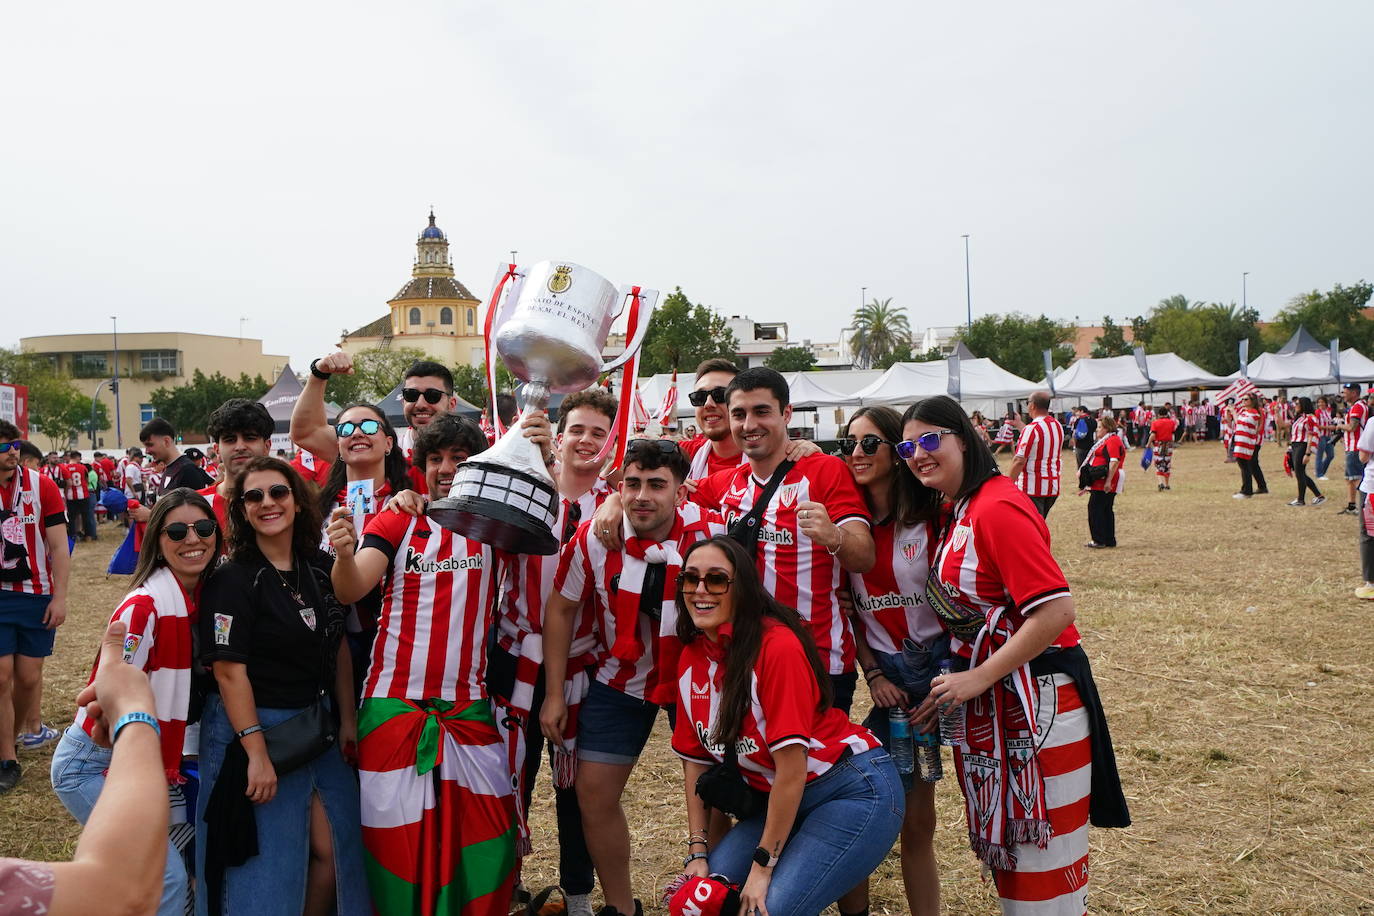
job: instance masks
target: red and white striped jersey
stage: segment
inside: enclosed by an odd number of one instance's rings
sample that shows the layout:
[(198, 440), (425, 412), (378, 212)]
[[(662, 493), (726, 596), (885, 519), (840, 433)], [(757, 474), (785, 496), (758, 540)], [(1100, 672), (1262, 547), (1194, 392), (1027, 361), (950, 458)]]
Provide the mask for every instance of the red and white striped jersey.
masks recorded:
[(218, 484), (213, 484), (196, 492), (204, 497), (210, 505), (220, 528), (221, 536), (222, 552), (228, 552), (228, 502), (218, 495)]
[(486, 639), (492, 619), (498, 565), (507, 559), (487, 546), (440, 527), (424, 516), (416, 518), (397, 512), (382, 512), (365, 528), (362, 549), (372, 548), (382, 551), (391, 562), (383, 581), (383, 601), (363, 696), (419, 700), (433, 697), (457, 703), (485, 698)]
[(1323, 435), (1329, 432), (1329, 428), (1333, 425), (1333, 413), (1329, 408), (1319, 407), (1315, 411), (1316, 422), (1319, 428), (1319, 434)]
[(322, 486), (327, 480), (333, 462), (317, 458), (314, 454), (304, 449), (300, 449), (290, 463), (304, 478), (313, 482), (318, 486)]
[(1235, 426), (1233, 442), (1233, 455), (1239, 459), (1247, 459), (1253, 456), (1258, 447), (1262, 431), (1261, 427), (1262, 419), (1258, 411), (1247, 407), (1236, 408), (1235, 415)]
[(1291, 432), (1291, 444), (1306, 443), (1311, 450), (1316, 448), (1318, 435), (1317, 428), (1317, 420), (1313, 414), (1304, 414), (1299, 416), (1294, 420)]
[[(765, 617), (763, 635), (751, 676), (750, 697), (736, 742), (739, 769), (748, 783), (757, 790), (769, 791), (776, 774), (772, 753), (795, 744), (807, 748), (807, 783), (825, 773), (848, 751), (858, 754), (881, 746), (869, 730), (850, 722), (845, 714), (833, 706), (817, 713), (820, 696), (819, 685), (798, 637), (782, 623)], [(686, 760), (709, 765), (724, 760), (724, 746), (710, 741), (718, 715), (725, 672), (724, 657), (730, 629), (728, 623), (720, 628), (720, 644), (700, 636), (684, 647), (678, 670), (677, 713), (672, 742), (673, 751)]]
[[(598, 646), (594, 676), (599, 682), (640, 700), (658, 695), (662, 682), (675, 680), (676, 670), (665, 670), (660, 664), (660, 621), (638, 611), (646, 560), (632, 555), (627, 547), (635, 532), (626, 522), (622, 528), (627, 546), (610, 553), (590, 532), (590, 521), (582, 523), (573, 539), (564, 546), (553, 587), (566, 599), (590, 606), (594, 616)], [(721, 517), (690, 502), (680, 507), (672, 530), (659, 549), (666, 561), (663, 590), (656, 605), (664, 624), (673, 624), (676, 619), (676, 579), (681, 570), (681, 556), (693, 543), (726, 531)], [(621, 608), (634, 607), (638, 643), (644, 653), (634, 660), (621, 658), (612, 652), (626, 615), (616, 613)]]
[[(972, 494), (955, 502), (935, 551), (934, 569), (945, 596), (966, 613), (965, 622), (977, 627), (998, 606), (1008, 606), (1013, 629), (1041, 604), (1071, 594), (1065, 576), (1051, 554), (1048, 527), (1028, 498), (1000, 474), (990, 478)], [(1079, 633), (1071, 623), (1052, 644), (1065, 649), (1079, 643)], [(971, 654), (972, 638), (962, 638), (952, 630), (951, 651), (967, 657)]]
[(1030, 496), (1044, 497), (1059, 496), (1064, 432), (1062, 425), (1051, 416), (1047, 415), (1035, 418), (1025, 428), (1016, 446), (1016, 456), (1025, 458), (1025, 465), (1016, 482), (1017, 486)]
[(78, 500), (87, 498), (90, 494), (87, 470), (85, 466), (79, 463), (67, 463), (60, 466), (61, 479), (64, 497), (69, 500)]
[(1010, 443), (1014, 441), (1015, 437), (1015, 429), (1012, 423), (1004, 421), (999, 427), (994, 440), (997, 443)]
[(886, 654), (901, 653), (903, 639), (909, 639), (926, 648), (942, 633), (941, 624), (927, 603), (925, 593), (933, 544), (927, 523), (921, 521), (911, 526), (890, 521), (873, 527), (876, 555), (875, 566), (867, 573), (847, 573), (857, 616), (867, 643), (874, 651)]
[(1345, 451), (1352, 454), (1357, 451), (1359, 435), (1368, 417), (1368, 407), (1364, 399), (1359, 399), (1349, 406), (1345, 419), (1354, 427), (1343, 432), (1343, 439)]
[(1148, 426), (1152, 418), (1152, 412), (1149, 408), (1138, 406), (1132, 410), (1132, 420), (1136, 425), (1141, 427)]
[[(764, 588), (784, 605), (796, 608), (809, 623), (821, 655), (832, 675), (853, 671), (855, 652), (851, 624), (839, 606), (836, 591), (843, 571), (837, 558), (800, 532), (797, 511), (801, 502), (814, 501), (825, 506), (832, 522), (837, 526), (854, 519), (870, 524), (867, 507), (845, 463), (833, 456), (814, 453), (799, 460), (785, 477), (763, 514), (755, 553)], [(693, 498), (701, 506), (721, 511), (727, 525), (748, 514), (767, 482), (754, 477), (749, 464), (701, 480)]]
[(687, 479), (698, 480), (723, 471), (746, 465), (749, 461), (742, 451), (733, 457), (727, 458), (718, 457), (711, 445), (711, 441), (702, 434), (691, 439), (680, 441), (679, 446), (691, 462)]
[[(24, 546), (30, 576), (16, 581), (0, 581), (0, 590), (35, 595), (52, 595), (52, 575), (45, 534), (47, 528), (66, 524), (65, 503), (61, 492), (52, 477), (18, 466), (8, 484), (0, 486), (0, 510), (4, 510), (6, 517), (0, 524), (0, 534), (7, 543)], [(0, 568), (13, 569), (21, 561), (16, 558), (12, 560), (0, 560)]]
[[(549, 555), (520, 555), (515, 557), (503, 582), (498, 619), (498, 643), (502, 649), (519, 656), (519, 642), (528, 634), (542, 632), (543, 609), (552, 590), (560, 559), (559, 553)], [(552, 529), (562, 543), (566, 542), (581, 523), (590, 520), (611, 491), (604, 481), (598, 480), (594, 487), (573, 501), (560, 497), (558, 516)], [(594, 616), (584, 611), (575, 622), (571, 654), (573, 658), (590, 651), (594, 645)], [(569, 522), (570, 512), (574, 519)]]

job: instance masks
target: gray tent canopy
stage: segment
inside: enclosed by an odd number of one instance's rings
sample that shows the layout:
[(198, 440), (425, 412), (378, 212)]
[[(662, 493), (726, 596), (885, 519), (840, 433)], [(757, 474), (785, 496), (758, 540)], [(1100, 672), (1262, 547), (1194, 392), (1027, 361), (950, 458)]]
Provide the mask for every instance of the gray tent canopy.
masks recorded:
[[(290, 418), (296, 404), (303, 391), (303, 386), (288, 363), (282, 371), (273, 385), (257, 402), (265, 406), (274, 421), (276, 433), (283, 434), (289, 431)], [(338, 412), (337, 406), (326, 403), (326, 418), (332, 421)]]
[(961, 360), (972, 360), (977, 358), (961, 338), (956, 343), (953, 351), (951, 355), (956, 356)]
[(1309, 333), (1305, 327), (1300, 325), (1286, 343), (1276, 352), (1280, 355), (1288, 355), (1300, 353), (1315, 352), (1328, 353), (1328, 346), (1319, 342)]

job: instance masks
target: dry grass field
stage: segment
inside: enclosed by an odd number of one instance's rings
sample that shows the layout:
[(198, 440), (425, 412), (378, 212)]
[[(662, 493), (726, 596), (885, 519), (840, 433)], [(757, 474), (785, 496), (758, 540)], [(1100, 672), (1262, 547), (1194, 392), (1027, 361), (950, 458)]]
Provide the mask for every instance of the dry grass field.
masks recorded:
[[(1319, 508), (1288, 508), (1295, 486), (1281, 471), (1279, 449), (1263, 449), (1272, 494), (1247, 501), (1232, 500), (1239, 474), (1214, 443), (1177, 449), (1173, 491), (1161, 494), (1131, 451), (1127, 492), (1118, 499), (1118, 550), (1087, 551), (1086, 498), (1062, 495), (1050, 518), (1055, 552), (1075, 592), (1080, 627), (1107, 709), (1134, 823), (1130, 829), (1092, 831), (1093, 912), (1119, 914), (1374, 914), (1374, 728), (1364, 707), (1374, 685), (1374, 637), (1367, 623), (1374, 607), (1351, 597), (1358, 578), (1355, 519), (1336, 515), (1345, 498), (1343, 481), (1326, 483), (1329, 502)], [(635, 836), (636, 892), (649, 903), (683, 856), (682, 779), (662, 722), (654, 744), (631, 782), (626, 806)], [(85, 679), (100, 629), (123, 589), (123, 579), (106, 580), (102, 571), (116, 540), (108, 533), (104, 542), (77, 549), (70, 615), (48, 670), (43, 717), (57, 726), (71, 721), (71, 700)], [(47, 785), (48, 752), (25, 754), (21, 787), (0, 799), (0, 854), (54, 859), (70, 855), (78, 831)], [(957, 787), (949, 779), (939, 787), (938, 846), (946, 913), (995, 913), (996, 900), (969, 851)], [(555, 880), (550, 794), (545, 781), (534, 815), (537, 851), (526, 867), (526, 884), (538, 886)], [(873, 913), (905, 913), (895, 851), (874, 877)], [(868, 710), (861, 688), (855, 716)]]

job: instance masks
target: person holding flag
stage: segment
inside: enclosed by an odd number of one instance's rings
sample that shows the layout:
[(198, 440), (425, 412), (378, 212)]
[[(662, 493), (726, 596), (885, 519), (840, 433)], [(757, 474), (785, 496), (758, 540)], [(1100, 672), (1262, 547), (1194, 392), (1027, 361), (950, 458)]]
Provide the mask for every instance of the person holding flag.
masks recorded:
[(1232, 498), (1249, 499), (1253, 495), (1262, 495), (1268, 492), (1264, 475), (1259, 462), (1259, 454), (1262, 443), (1263, 417), (1260, 412), (1256, 390), (1251, 384), (1234, 412), (1233, 454), (1240, 469), (1242, 480), (1241, 490)]

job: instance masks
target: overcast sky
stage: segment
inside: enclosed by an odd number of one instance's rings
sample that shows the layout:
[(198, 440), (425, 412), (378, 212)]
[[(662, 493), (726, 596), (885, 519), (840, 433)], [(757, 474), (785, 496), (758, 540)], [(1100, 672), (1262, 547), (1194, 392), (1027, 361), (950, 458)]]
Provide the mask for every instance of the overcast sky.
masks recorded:
[(1293, 294), (1373, 277), (1374, 3), (1168, 2), (1129, 3), (695, 2), (142, 3), (11, 3), (0, 31), (0, 285), (6, 346), (27, 335), (107, 330), (115, 314), (123, 331), (185, 330), (254, 336), (301, 367), (350, 329), (378, 317), (409, 275), (416, 236), (432, 203), (450, 241), (459, 279), (485, 300), (496, 264), (517, 248), (522, 261), (571, 258), (619, 282), (683, 290), (721, 312), (789, 322), (793, 339), (834, 340), (863, 288), (906, 308), (916, 329), (964, 321), (964, 232), (971, 235), (973, 313), (1023, 311), (1086, 323), (1143, 312), (1165, 295), (1239, 302), (1242, 271), (1249, 271), (1249, 302), (1267, 318)]

